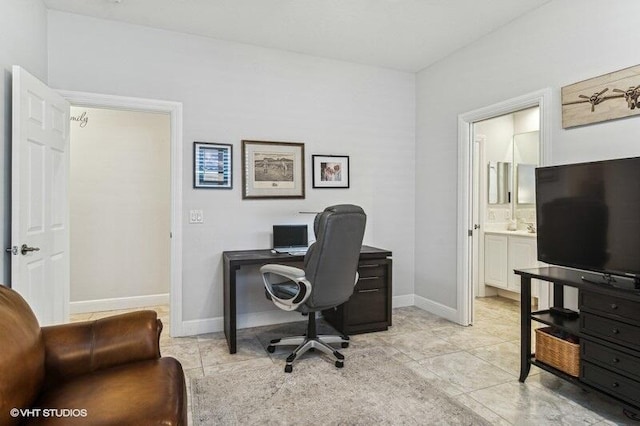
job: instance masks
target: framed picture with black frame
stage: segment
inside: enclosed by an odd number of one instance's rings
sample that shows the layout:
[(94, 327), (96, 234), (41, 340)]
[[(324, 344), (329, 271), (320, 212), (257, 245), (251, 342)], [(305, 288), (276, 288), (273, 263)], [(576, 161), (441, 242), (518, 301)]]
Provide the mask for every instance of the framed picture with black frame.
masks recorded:
[(290, 142), (272, 142), (264, 141), (242, 140), (242, 175), (243, 199), (305, 198), (304, 143)]
[(202, 142), (194, 142), (194, 181), (193, 188), (222, 189), (232, 189), (232, 163), (233, 157), (232, 152), (233, 148), (231, 144), (225, 144)]
[(313, 188), (349, 188), (350, 184), (349, 156), (331, 155), (312, 155), (313, 175)]

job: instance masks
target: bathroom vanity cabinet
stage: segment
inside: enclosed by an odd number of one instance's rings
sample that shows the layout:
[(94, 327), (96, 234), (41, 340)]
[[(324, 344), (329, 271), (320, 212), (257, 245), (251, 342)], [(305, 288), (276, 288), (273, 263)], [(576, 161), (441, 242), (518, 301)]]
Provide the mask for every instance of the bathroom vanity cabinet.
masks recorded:
[[(520, 278), (513, 273), (514, 269), (524, 269), (537, 267), (541, 265), (537, 260), (536, 235), (522, 231), (500, 231), (490, 232), (486, 231), (484, 238), (484, 268), (485, 284), (516, 293), (520, 293)], [(533, 297), (538, 297), (538, 286), (536, 280), (532, 286), (532, 293)]]

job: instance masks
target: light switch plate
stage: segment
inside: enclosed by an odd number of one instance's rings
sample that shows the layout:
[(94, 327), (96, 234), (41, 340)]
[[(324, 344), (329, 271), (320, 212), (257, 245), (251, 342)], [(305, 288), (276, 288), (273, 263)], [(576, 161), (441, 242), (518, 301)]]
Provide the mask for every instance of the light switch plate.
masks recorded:
[(200, 224), (204, 223), (203, 216), (203, 211), (201, 210), (190, 210), (189, 221), (190, 224)]

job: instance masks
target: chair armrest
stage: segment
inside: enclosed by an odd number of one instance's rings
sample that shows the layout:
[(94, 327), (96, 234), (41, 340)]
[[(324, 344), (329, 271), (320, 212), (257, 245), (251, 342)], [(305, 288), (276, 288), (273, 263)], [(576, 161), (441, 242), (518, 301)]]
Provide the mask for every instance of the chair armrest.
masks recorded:
[(296, 281), (298, 279), (305, 279), (305, 271), (299, 268), (294, 267), (285, 265), (275, 264), (269, 264), (261, 266), (260, 270), (261, 274), (270, 273), (279, 275), (284, 277), (292, 281)]
[[(289, 311), (295, 310), (309, 298), (312, 288), (311, 284), (306, 278), (305, 271), (299, 268), (284, 265), (274, 264), (268, 264), (261, 267), (260, 271), (262, 275), (265, 288), (275, 305), (284, 310)], [(273, 287), (278, 285), (270, 282), (268, 278), (272, 275), (280, 276), (294, 283), (298, 286), (298, 290), (297, 294), (289, 298), (281, 298)]]
[(163, 327), (155, 311), (138, 311), (114, 316), (98, 320), (44, 327), (42, 331), (45, 348), (45, 384), (49, 385), (72, 377), (91, 372), (133, 362), (160, 358), (159, 339)]

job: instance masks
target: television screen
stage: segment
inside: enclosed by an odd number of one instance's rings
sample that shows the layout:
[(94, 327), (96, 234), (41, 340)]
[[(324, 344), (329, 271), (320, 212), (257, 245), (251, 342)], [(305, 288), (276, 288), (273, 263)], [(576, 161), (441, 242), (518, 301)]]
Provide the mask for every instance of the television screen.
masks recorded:
[(640, 276), (640, 157), (624, 159), (536, 168), (536, 203), (538, 260), (551, 264), (612, 274)]

